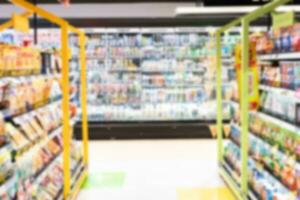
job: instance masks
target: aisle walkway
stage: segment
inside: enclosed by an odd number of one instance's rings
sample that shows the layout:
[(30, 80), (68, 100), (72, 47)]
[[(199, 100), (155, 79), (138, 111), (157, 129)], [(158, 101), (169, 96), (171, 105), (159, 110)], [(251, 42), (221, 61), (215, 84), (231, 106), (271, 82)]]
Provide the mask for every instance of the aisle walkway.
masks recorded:
[(233, 199), (230, 193), (225, 187), (217, 172), (216, 151), (216, 144), (214, 140), (150, 140), (148, 141), (142, 140), (136, 141), (104, 141), (90, 142), (90, 176), (79, 196), (78, 200), (96, 200), (100, 199), (109, 200), (206, 200), (231, 200)]

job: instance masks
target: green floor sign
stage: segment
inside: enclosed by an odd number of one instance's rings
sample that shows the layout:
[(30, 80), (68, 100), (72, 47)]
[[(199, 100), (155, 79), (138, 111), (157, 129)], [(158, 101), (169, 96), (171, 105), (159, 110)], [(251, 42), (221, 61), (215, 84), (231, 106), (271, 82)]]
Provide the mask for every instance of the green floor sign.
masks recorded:
[(94, 188), (92, 189), (101, 188), (120, 188), (124, 185), (125, 177), (125, 173), (123, 172), (102, 172), (98, 173), (90, 173), (83, 187), (83, 189), (89, 189)]

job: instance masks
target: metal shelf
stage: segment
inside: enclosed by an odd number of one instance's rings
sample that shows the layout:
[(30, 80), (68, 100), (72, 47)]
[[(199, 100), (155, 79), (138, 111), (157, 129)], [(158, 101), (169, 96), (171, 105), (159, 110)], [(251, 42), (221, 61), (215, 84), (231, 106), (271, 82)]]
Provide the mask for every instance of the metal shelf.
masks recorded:
[(241, 191), (238, 186), (232, 178), (231, 176), (226, 170), (223, 166), (221, 166), (219, 172), (221, 176), (225, 182), (229, 187), (232, 191), (238, 200), (244, 200), (247, 198), (244, 198)]
[(259, 200), (253, 192), (249, 189), (248, 194), (248, 198), (251, 200)]
[[(283, 88), (275, 87), (264, 85), (260, 85), (259, 88), (260, 90), (267, 91), (274, 93), (280, 94), (290, 97), (297, 98), (297, 94), (296, 91), (288, 89)], [(299, 100), (300, 102), (300, 99)]]
[(271, 54), (261, 55), (257, 57), (259, 58), (257, 59), (266, 61), (279, 60), (300, 60), (300, 52), (290, 52), (288, 53), (283, 53)]
[(83, 171), (74, 188), (71, 192), (69, 197), (68, 200), (75, 200), (77, 197), (81, 188), (85, 182), (86, 178), (87, 180), (88, 174), (86, 166)]

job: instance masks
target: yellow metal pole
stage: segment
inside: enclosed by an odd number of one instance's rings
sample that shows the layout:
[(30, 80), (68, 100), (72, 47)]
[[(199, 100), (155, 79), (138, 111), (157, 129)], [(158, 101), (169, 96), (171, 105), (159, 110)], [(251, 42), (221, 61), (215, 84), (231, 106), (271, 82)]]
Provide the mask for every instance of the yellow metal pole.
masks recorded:
[(223, 111), (222, 100), (222, 71), (221, 60), (222, 56), (221, 49), (221, 34), (218, 30), (216, 33), (216, 65), (217, 63), (216, 72), (216, 82), (217, 110), (217, 132), (218, 152), (218, 161), (221, 162), (222, 162), (223, 158), (223, 133), (222, 128), (223, 124), (223, 120), (222, 113), (223, 115), (222, 109)]
[(88, 140), (88, 126), (87, 107), (87, 93), (86, 66), (85, 44), (85, 33), (84, 35), (83, 33), (79, 35), (80, 52), (80, 56), (81, 76), (81, 89), (80, 93), (81, 99), (81, 105), (82, 113), (81, 111), (82, 117), (82, 134), (83, 146), (83, 150), (84, 162), (85, 166), (88, 166)]
[(85, 33), (76, 28), (70, 25), (69, 26), (70, 31), (74, 32), (74, 33), (78, 34), (79, 38), (80, 54), (80, 68), (81, 74), (80, 72), (81, 86), (80, 94), (82, 121), (82, 130), (83, 150), (83, 159), (85, 166), (88, 166), (88, 159), (89, 161), (88, 154), (89, 156), (88, 149), (88, 127), (87, 106), (87, 90), (86, 69), (86, 63), (85, 46), (86, 42), (85, 41)]
[(68, 23), (64, 23), (61, 27), (61, 44), (62, 66), (62, 85), (63, 97), (62, 101), (63, 119), (63, 165), (64, 179), (63, 196), (66, 200), (68, 196), (70, 191), (70, 148), (71, 132), (69, 104), (69, 61), (68, 34)]
[(242, 20), (242, 55), (241, 78), (241, 93), (240, 97), (241, 113), (241, 164), (241, 187), (243, 194), (247, 194), (248, 192), (248, 157), (248, 109), (249, 104), (248, 97), (248, 79), (249, 49), (249, 22), (244, 17)]
[(239, 25), (241, 22), (241, 18), (238, 18), (234, 20), (229, 23), (218, 29), (218, 32), (222, 33), (235, 26)]

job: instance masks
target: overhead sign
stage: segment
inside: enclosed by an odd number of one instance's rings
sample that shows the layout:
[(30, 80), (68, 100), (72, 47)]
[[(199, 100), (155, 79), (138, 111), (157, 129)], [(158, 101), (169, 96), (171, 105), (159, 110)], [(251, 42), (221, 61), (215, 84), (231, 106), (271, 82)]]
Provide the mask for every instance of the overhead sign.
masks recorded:
[[(249, 6), (262, 5), (270, 2), (273, 0), (225, 0), (204, 0), (204, 5), (207, 6), (242, 6)], [(293, 0), (291, 4), (300, 4), (300, 0)]]
[(16, 30), (23, 32), (29, 32), (30, 26), (29, 27), (29, 22), (28, 18), (17, 14), (13, 14), (12, 21), (13, 19), (13, 28)]
[(273, 24), (273, 28), (281, 28), (293, 25), (295, 22), (295, 16), (294, 12), (288, 12), (284, 13), (274, 13), (272, 14)]

